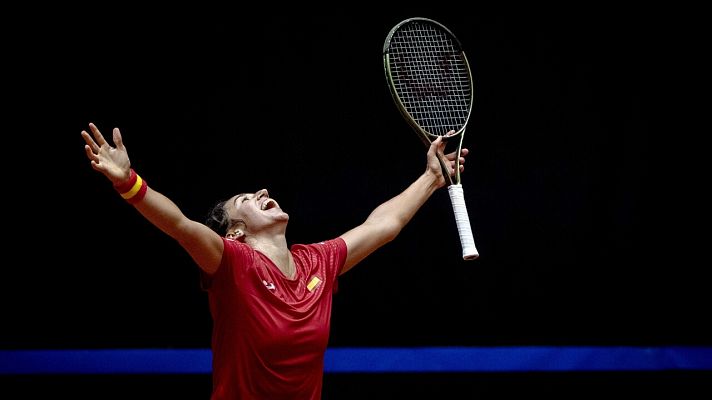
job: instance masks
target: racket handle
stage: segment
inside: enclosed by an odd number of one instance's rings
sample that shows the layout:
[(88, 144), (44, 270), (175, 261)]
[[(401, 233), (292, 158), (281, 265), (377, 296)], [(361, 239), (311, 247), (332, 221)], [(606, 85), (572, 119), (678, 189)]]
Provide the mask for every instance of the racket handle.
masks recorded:
[(473, 260), (479, 257), (479, 254), (476, 248), (473, 236), (469, 218), (464, 198), (463, 188), (461, 184), (454, 184), (447, 187), (453, 208), (457, 227), (459, 233), (463, 254), (463, 260)]

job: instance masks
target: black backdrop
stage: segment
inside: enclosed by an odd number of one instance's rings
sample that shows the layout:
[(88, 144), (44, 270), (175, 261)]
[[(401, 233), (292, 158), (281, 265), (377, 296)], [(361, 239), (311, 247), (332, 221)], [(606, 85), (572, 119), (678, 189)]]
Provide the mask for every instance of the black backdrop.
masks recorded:
[(424, 170), (425, 150), (395, 109), (385, 84), (381, 51), (386, 34), (395, 23), (410, 16), (432, 17), (449, 27), (461, 40), (474, 69), (475, 107), (465, 142), (470, 151), (462, 181), (481, 259), (463, 263), (447, 192), (436, 193), (399, 237), (341, 278), (332, 320), (331, 346), (650, 345), (711, 345), (706, 319), (710, 303), (701, 254), (704, 235), (686, 233), (704, 228), (703, 216), (695, 210), (700, 198), (686, 194), (696, 170), (679, 167), (694, 160), (695, 142), (681, 145), (680, 112), (686, 112), (675, 92), (686, 74), (680, 66), (669, 17), (592, 10), (526, 13), (415, 10), (398, 14), (339, 13), (298, 17), (268, 13), (237, 16), (217, 9), (214, 14), (99, 14), (22, 22), (8, 48), (11, 72), (6, 75), (10, 103), (6, 139), (6, 231), (0, 343), (3, 349), (43, 348), (208, 347), (211, 325), (206, 296), (200, 289), (197, 268), (177, 244), (146, 222), (114, 192), (107, 180), (90, 168), (79, 132), (94, 121), (108, 137), (113, 127), (120, 127), (134, 167), (156, 189), (173, 199), (190, 218), (202, 219), (215, 202), (238, 192), (267, 188), (291, 216), (288, 237), (291, 243), (318, 241), (337, 236), (365, 219), (372, 209), (404, 188)]

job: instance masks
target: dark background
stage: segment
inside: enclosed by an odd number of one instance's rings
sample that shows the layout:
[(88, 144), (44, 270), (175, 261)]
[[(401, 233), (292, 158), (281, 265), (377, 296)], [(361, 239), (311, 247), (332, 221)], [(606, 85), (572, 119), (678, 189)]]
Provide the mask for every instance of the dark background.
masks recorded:
[[(121, 129), (133, 166), (152, 187), (173, 199), (190, 218), (202, 220), (213, 204), (236, 193), (266, 188), (290, 215), (289, 243), (313, 242), (335, 237), (363, 221), (375, 206), (399, 193), (425, 169), (425, 149), (396, 110), (386, 86), (382, 61), (382, 44), (391, 27), (407, 17), (425, 16), (445, 24), (458, 36), (472, 65), (475, 84), (475, 105), (464, 143), (471, 151), (462, 180), (480, 259), (463, 262), (447, 190), (436, 193), (397, 238), (341, 278), (333, 312), (330, 346), (665, 345), (712, 345), (712, 333), (707, 321), (711, 302), (704, 252), (707, 240), (698, 139), (690, 140), (694, 107), (686, 104), (696, 92), (686, 50), (689, 40), (679, 29), (687, 24), (662, 10), (629, 12), (603, 10), (435, 11), (431, 8), (395, 13), (344, 10), (328, 15), (235, 14), (222, 9), (207, 13), (99, 13), (21, 22), (6, 49), (11, 69), (6, 78), (9, 128), (6, 137), (6, 230), (0, 345), (2, 349), (89, 348), (208, 348), (211, 328), (206, 294), (200, 290), (197, 268), (177, 244), (148, 223), (116, 194), (107, 179), (90, 168), (79, 133), (94, 121), (108, 138), (116, 125)], [(360, 377), (346, 384), (331, 376), (326, 383), (362, 389)], [(445, 382), (454, 391), (468, 392), (470, 378), (454, 377), (464, 387)], [(666, 381), (641, 375), (630, 382)], [(605, 380), (619, 385), (629, 378), (590, 378)], [(492, 387), (507, 387), (508, 380), (500, 377)], [(531, 376), (530, 387), (547, 383)], [(589, 377), (562, 381), (574, 386)]]

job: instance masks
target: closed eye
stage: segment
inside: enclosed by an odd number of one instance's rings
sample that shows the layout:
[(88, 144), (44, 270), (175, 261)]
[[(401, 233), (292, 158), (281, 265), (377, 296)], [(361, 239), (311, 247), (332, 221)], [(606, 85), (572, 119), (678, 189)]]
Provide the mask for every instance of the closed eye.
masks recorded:
[(248, 196), (239, 196), (233, 201), (235, 201), (235, 205), (239, 204), (237, 203), (241, 204), (250, 199)]

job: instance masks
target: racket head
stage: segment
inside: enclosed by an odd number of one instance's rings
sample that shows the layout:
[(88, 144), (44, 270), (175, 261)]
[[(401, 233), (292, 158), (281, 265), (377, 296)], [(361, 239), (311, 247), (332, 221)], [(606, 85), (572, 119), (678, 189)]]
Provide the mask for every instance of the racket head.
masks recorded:
[[(440, 136), (448, 140), (459, 137), (461, 139), (470, 116), (474, 97), (471, 69), (461, 43), (449, 29), (440, 23), (428, 18), (415, 17), (401, 21), (392, 28), (386, 38), (383, 49), (384, 67), (389, 89), (399, 111), (427, 145)], [(445, 135), (451, 131), (455, 131), (453, 135)]]

